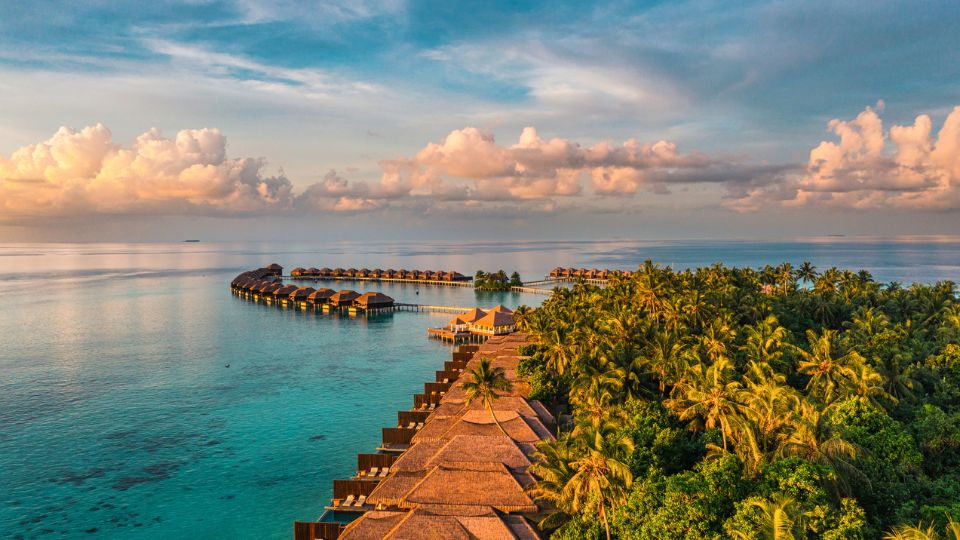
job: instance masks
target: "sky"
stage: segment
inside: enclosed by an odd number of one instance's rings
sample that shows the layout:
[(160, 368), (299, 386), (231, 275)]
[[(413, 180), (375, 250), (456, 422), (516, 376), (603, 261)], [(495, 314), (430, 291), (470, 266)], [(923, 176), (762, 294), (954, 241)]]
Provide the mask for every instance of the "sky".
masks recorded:
[(818, 235), (960, 235), (960, 6), (955, 1), (593, 2), (236, 1), (64, 2), (0, 0), (0, 241), (304, 240), (773, 238)]

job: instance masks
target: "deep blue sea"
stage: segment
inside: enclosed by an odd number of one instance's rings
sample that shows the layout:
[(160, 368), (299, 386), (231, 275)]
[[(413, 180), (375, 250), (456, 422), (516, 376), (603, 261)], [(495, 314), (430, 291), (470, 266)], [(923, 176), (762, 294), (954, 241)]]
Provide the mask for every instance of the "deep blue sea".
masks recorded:
[[(556, 265), (633, 269), (646, 258), (679, 268), (721, 263), (754, 266), (809, 260), (819, 267), (866, 268), (883, 281), (960, 280), (960, 238), (822, 238), (780, 242), (693, 241), (679, 242), (343, 243), (0, 244), (0, 538), (291, 538), (293, 520), (317, 519), (331, 495), (331, 480), (351, 475), (357, 453), (375, 450), (382, 426), (390, 426), (449, 354), (449, 348), (426, 338), (426, 327), (443, 323), (450, 315), (401, 312), (365, 318), (299, 312), (249, 303), (230, 294), (227, 283), (240, 271), (276, 262), (286, 266), (452, 269), (471, 275), (478, 269), (520, 271), (525, 279), (539, 277)], [(476, 292), (472, 289), (390, 284), (341, 284), (359, 290), (379, 290), (402, 301), (467, 306), (538, 304), (543, 296)]]

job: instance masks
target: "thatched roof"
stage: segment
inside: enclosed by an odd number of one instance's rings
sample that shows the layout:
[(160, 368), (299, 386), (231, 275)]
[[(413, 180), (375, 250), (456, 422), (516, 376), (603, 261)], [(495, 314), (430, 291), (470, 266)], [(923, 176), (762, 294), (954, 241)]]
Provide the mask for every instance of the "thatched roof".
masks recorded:
[[(502, 435), (487, 410), (483, 409), (468, 410), (461, 417), (448, 417), (432, 419), (426, 423), (412, 439), (416, 443), (429, 439), (440, 438), (449, 439), (461, 435), (493, 437)], [(516, 411), (512, 410), (498, 410), (494, 404), (494, 415), (512, 440), (522, 443), (534, 443), (546, 439), (553, 439), (552, 434), (538, 418), (525, 418)]]
[(291, 300), (300, 301), (304, 301), (316, 290), (312, 287), (306, 286), (304, 287), (300, 287), (291, 293), (289, 296)]
[(282, 270), (282, 266), (276, 263), (273, 263), (264, 268), (274, 271)]
[(370, 291), (363, 294), (354, 300), (354, 305), (355, 305), (365, 308), (370, 308), (389, 307), (394, 305), (394, 299), (386, 295), (379, 292), (374, 292)]
[(315, 302), (323, 302), (330, 298), (336, 292), (331, 289), (327, 288), (319, 288), (308, 296), (308, 300)]
[(478, 308), (473, 308), (473, 309), (464, 313), (458, 316), (469, 323), (473, 323), (483, 317), (488, 313)]
[(305, 271), (305, 269), (301, 267), (297, 267), (291, 270), (291, 275), (299, 275)]
[(298, 287), (294, 285), (282, 285), (273, 291), (272, 295), (279, 297), (283, 297), (288, 296), (292, 293), (298, 289)]
[(273, 282), (269, 282), (259, 288), (259, 292), (265, 294), (271, 293), (276, 290), (282, 286), (282, 284)]
[(385, 538), (388, 533), (403, 519), (408, 516), (409, 512), (405, 511), (371, 511), (365, 513), (359, 518), (348, 525), (346, 529), (342, 532), (339, 538), (342, 540), (365, 540), (378, 538)]
[(488, 314), (490, 312), (496, 312), (513, 313), (513, 310), (510, 309), (502, 305), (498, 305), (488, 310)]
[(306, 268), (305, 273), (311, 275), (316, 275), (320, 274), (321, 271), (315, 267), (311, 267), (307, 269)]
[(507, 513), (536, 512), (538, 508), (524, 490), (524, 485), (520, 482), (528, 483), (533, 480), (528, 476), (515, 477), (503, 464), (497, 463), (454, 462), (434, 467), (401, 499), (400, 508), (411, 508), (424, 504), (431, 504), (449, 506), (490, 506)]
[(452, 319), (448, 322), (448, 326), (458, 326), (470, 324), (465, 319), (460, 316), (457, 316)]
[(329, 297), (329, 302), (333, 304), (343, 305), (344, 304), (349, 304), (361, 295), (355, 291), (351, 290), (342, 290)]
[(506, 326), (513, 326), (515, 323), (512, 312), (496, 311), (491, 311), (483, 317), (473, 323), (474, 325), (479, 327), (490, 328)]
[(519, 540), (534, 540), (539, 538), (530, 525), (522, 516), (504, 515), (489, 507), (474, 506), (423, 505), (410, 510), (380, 511), (368, 512), (347, 526), (339, 538), (349, 540), (365, 539), (416, 540), (429, 540), (440, 538), (459, 540), (498, 540), (515, 538)]

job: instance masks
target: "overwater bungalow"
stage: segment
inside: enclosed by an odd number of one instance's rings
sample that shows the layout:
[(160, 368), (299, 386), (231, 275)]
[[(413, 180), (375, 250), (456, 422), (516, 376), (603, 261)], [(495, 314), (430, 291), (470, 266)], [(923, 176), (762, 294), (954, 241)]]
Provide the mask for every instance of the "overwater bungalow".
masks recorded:
[(273, 290), (272, 295), (275, 299), (287, 299), (294, 292), (299, 288), (295, 285), (291, 285), (282, 285), (277, 288)]
[(320, 271), (318, 268), (314, 267), (310, 267), (304, 271), (304, 275), (306, 276), (313, 277), (317, 277), (320, 275)]
[(561, 267), (555, 267), (549, 274), (551, 278), (556, 279), (562, 277), (563, 277), (563, 273), (565, 269)]
[(300, 287), (295, 290), (289, 294), (289, 299), (294, 302), (305, 302), (311, 294), (315, 292), (315, 289), (312, 287), (306, 286), (304, 287)]
[(282, 286), (282, 284), (274, 282), (267, 282), (255, 290), (262, 295), (272, 294), (275, 290)]
[(370, 277), (371, 273), (370, 269), (365, 268), (361, 268), (361, 269), (357, 271), (356, 276), (362, 278), (366, 278)]
[(278, 264), (274, 263), (264, 268), (269, 274), (277, 276), (282, 276), (283, 267)]
[(299, 277), (303, 275), (305, 271), (305, 269), (301, 267), (297, 267), (290, 271), (291, 278), (292, 277)]
[(352, 290), (342, 290), (330, 296), (327, 303), (333, 306), (350, 306), (354, 300), (360, 297), (360, 294)]
[(344, 269), (339, 267), (332, 270), (331, 275), (333, 277), (343, 277), (345, 273)]
[(325, 267), (320, 269), (319, 274), (322, 277), (329, 277), (331, 276), (333, 272), (330, 268)]
[(383, 277), (392, 279), (396, 277), (396, 270), (392, 269), (393, 268), (388, 268), (388, 269), (384, 271), (384, 275)]
[(515, 320), (512, 312), (506, 311), (494, 311), (492, 310), (483, 317), (475, 322), (471, 326), (471, 331), (477, 334), (491, 336), (509, 334), (515, 330)]
[(353, 268), (348, 268), (344, 273), (344, 277), (356, 277), (358, 272), (357, 269)]
[(610, 274), (609, 270), (605, 269), (603, 269), (598, 272), (595, 276), (596, 279), (606, 280), (610, 278)]
[(352, 305), (355, 307), (365, 310), (375, 310), (392, 308), (394, 305), (394, 299), (379, 292), (367, 292), (354, 299)]
[(320, 288), (309, 294), (306, 300), (315, 304), (326, 304), (331, 296), (335, 294), (334, 290), (327, 288)]
[(379, 279), (384, 276), (383, 275), (383, 270), (378, 268), (373, 270), (370, 273), (370, 277), (374, 278)]

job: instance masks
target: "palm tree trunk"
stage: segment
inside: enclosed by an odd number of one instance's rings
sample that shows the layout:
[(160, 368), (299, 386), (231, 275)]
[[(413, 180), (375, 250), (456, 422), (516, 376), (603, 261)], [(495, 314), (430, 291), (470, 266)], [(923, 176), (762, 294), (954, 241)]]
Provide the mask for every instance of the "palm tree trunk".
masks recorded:
[(484, 400), (487, 408), (493, 420), (503, 435), (509, 437), (509, 436), (497, 419), (490, 403), (489, 400)]
[(606, 540), (610, 540), (610, 534), (609, 525), (603, 503), (600, 506), (600, 513), (603, 520), (606, 536)]

